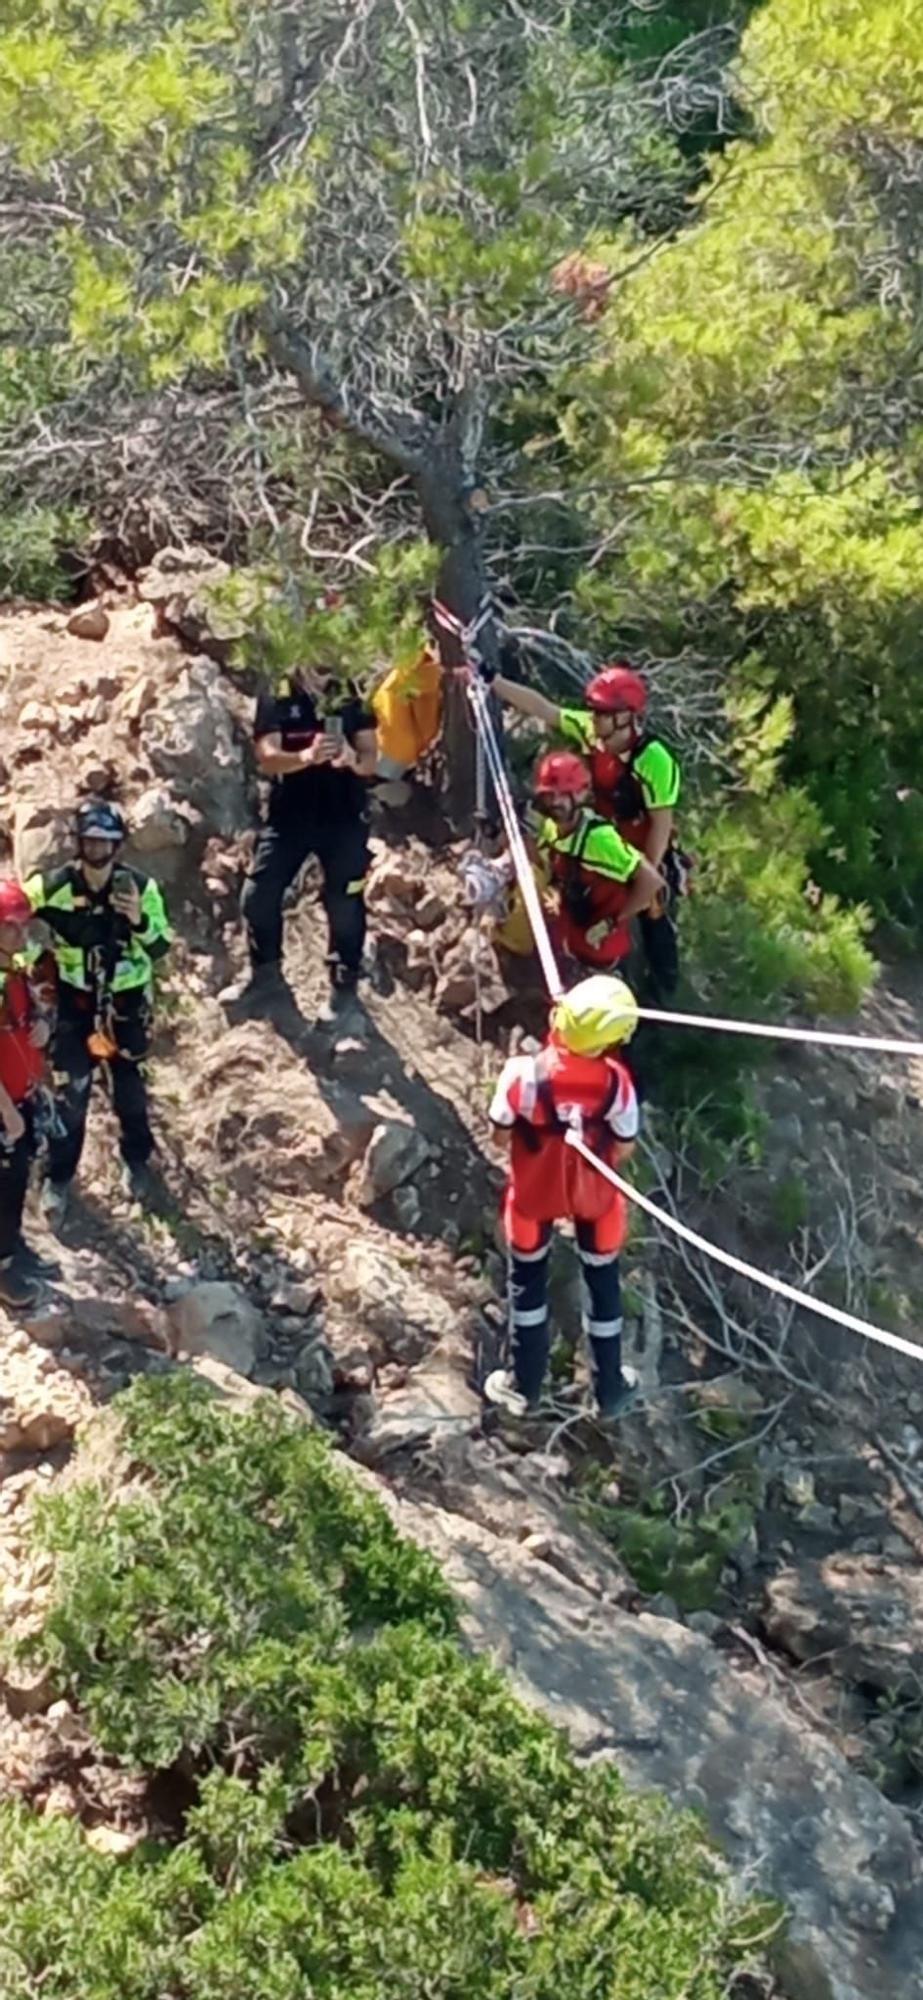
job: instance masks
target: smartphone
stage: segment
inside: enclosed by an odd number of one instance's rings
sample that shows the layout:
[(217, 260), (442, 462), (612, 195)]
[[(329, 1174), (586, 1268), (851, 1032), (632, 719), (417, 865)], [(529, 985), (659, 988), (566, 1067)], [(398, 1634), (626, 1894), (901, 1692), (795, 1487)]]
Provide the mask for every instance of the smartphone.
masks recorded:
[(323, 734), (330, 738), (342, 741), (344, 734), (344, 725), (342, 716), (336, 715), (320, 719), (320, 727)]

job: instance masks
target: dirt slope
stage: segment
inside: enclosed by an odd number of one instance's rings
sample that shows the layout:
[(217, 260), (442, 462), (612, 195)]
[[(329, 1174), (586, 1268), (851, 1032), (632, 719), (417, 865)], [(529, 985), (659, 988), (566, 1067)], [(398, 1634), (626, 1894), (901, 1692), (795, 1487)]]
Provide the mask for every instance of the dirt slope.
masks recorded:
[[(322, 919), (309, 884), (288, 924), (292, 1000), (269, 1021), (229, 1023), (214, 997), (241, 957), (236, 908), (253, 796), (243, 741), (247, 707), (211, 657), (189, 654), (149, 607), (112, 593), (103, 640), (69, 635), (66, 614), (11, 609), (0, 621), (0, 823), (19, 866), (42, 865), (64, 838), (62, 807), (78, 785), (113, 783), (134, 818), (137, 859), (163, 877), (180, 939), (163, 991), (152, 1081), (166, 1194), (159, 1216), (132, 1214), (119, 1196), (109, 1113), (96, 1104), (81, 1187), (47, 1309), (25, 1329), (0, 1321), (0, 1550), (18, 1616), (41, 1580), (15, 1581), (29, 1493), (58, 1474), (78, 1422), (139, 1370), (194, 1364), (243, 1394), (242, 1377), (318, 1414), (393, 1493), (408, 1527), (441, 1548), (471, 1607), (471, 1637), (507, 1655), (533, 1697), (556, 1709), (589, 1750), (613, 1751), (632, 1777), (703, 1805), (742, 1877), (751, 1871), (794, 1906), (798, 1994), (912, 1994), (923, 1952), (912, 1704), (902, 1663), (921, 1646), (918, 1609), (873, 1664), (845, 1670), (824, 1637), (832, 1587), (848, 1621), (868, 1615), (862, 1577), (835, 1564), (872, 1562), (891, 1602), (902, 1604), (923, 1533), (923, 1379), (918, 1370), (674, 1260), (639, 1231), (629, 1257), (631, 1341), (644, 1377), (645, 1408), (613, 1438), (582, 1416), (565, 1383), (557, 1419), (516, 1441), (482, 1435), (477, 1384), (501, 1337), (503, 1274), (492, 1243), (498, 1173), (483, 1115), (491, 1052), (473, 1041), (471, 946), (452, 857), (403, 836), (400, 814), (378, 813), (371, 899), (376, 966), (362, 1041), (312, 1026), (321, 983)], [(790, 1275), (800, 1267), (891, 1324), (915, 1328), (920, 1302), (918, 1183), (923, 1075), (814, 1053), (773, 1062), (762, 1089), (767, 1129), (761, 1162), (705, 1189), (654, 1116), (653, 1167), (664, 1199), (731, 1246)], [(667, 1589), (643, 1593), (586, 1524), (588, 1509), (607, 1537), (658, 1488), (678, 1520), (715, 1507), (744, 1461), (752, 1499), (746, 1523), (718, 1560), (708, 1606), (685, 1612)], [(47, 1691), (8, 1690), (11, 1771), (27, 1761), (31, 1797), (49, 1797), (23, 1747), (23, 1728), (43, 1744)], [(923, 1005), (907, 974), (868, 1004), (867, 1023), (923, 1035)], [(492, 1042), (516, 1012), (487, 957), (481, 972)], [(558, 1302), (571, 1329), (577, 1310), (573, 1266), (564, 1252), (555, 1273)], [(722, 1420), (702, 1425), (705, 1387)]]

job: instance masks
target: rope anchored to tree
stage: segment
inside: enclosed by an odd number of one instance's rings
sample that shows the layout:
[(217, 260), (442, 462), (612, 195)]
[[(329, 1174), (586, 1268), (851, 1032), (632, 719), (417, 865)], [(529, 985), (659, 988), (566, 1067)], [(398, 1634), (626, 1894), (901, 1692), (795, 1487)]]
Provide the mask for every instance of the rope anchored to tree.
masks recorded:
[[(632, 1186), (591, 1152), (577, 1130), (566, 1134), (567, 1142), (629, 1201), (700, 1253), (791, 1304), (912, 1359), (923, 1361), (923, 1352), (915, 1343), (802, 1291), (735, 1256), (681, 1222)], [(564, 991), (548, 930), (545, 914), (530, 868), (484, 686), (475, 676), (468, 688), (477, 728), (483, 737), (487, 765), (490, 770), (519, 886), (528, 913), (550, 997), (557, 1000)], [(879, 1050), (907, 1055), (923, 1055), (923, 1044), (794, 1029), (777, 1029), (771, 1024), (742, 1023), (727, 1019), (668, 1014), (661, 1010), (639, 1009), (640, 1017), (671, 1024), (768, 1035), (780, 1034), (786, 1039)]]

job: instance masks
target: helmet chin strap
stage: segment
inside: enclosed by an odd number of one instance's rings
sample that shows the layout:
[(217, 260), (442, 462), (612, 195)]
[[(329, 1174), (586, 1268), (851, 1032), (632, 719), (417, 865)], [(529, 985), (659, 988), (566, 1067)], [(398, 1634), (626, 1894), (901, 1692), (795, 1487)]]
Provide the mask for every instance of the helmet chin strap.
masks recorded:
[[(614, 736), (623, 734), (622, 726), (617, 728), (612, 715), (603, 710), (596, 710), (597, 719), (604, 719), (610, 725), (601, 739), (604, 744), (610, 745)], [(639, 729), (639, 718), (631, 713), (628, 724), (623, 727), (627, 733), (628, 741), (625, 747), (632, 747), (637, 740)], [(617, 755), (618, 751), (612, 753)]]
[(81, 867), (91, 886), (102, 886), (111, 876), (115, 867), (119, 851), (117, 847), (113, 849), (108, 859), (103, 862), (89, 860), (84, 854), (82, 842), (78, 848)]

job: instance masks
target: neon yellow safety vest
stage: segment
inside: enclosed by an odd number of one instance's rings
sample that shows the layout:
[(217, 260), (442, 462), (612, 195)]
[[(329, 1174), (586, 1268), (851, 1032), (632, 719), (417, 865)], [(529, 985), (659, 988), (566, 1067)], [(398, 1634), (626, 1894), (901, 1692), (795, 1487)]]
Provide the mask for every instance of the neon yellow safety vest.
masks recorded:
[(95, 897), (79, 868), (71, 864), (46, 876), (35, 875), (22, 885), (35, 914), (49, 926), (60, 981), (80, 990), (91, 992), (102, 974), (105, 989), (111, 994), (149, 988), (155, 962), (167, 952), (173, 938), (159, 884), (134, 869), (120, 867), (118, 873), (128, 875), (139, 889), (142, 921), (132, 932), (112, 911), (107, 892)]

